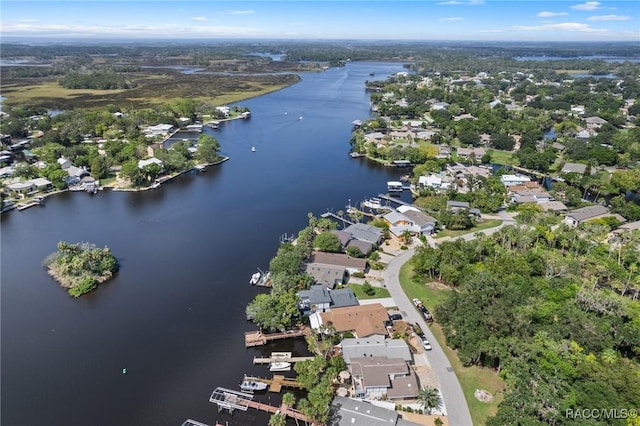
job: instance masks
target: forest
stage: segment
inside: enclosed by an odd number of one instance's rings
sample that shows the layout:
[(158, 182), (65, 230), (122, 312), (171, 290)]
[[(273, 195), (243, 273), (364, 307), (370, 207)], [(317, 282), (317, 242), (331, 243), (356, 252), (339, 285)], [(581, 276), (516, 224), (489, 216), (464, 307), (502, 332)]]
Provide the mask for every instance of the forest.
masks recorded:
[[(578, 228), (571, 228), (544, 214), (534, 213), (520, 217), (520, 224), (505, 227), (491, 236), (477, 234), (475, 239), (442, 242), (437, 248), (421, 247), (412, 260), (415, 273), (425, 282), (439, 281), (453, 288), (445, 302), (436, 307), (435, 318), (443, 326), (448, 344), (455, 349), (464, 365), (476, 365), (495, 369), (506, 382), (507, 388), (496, 415), (486, 423), (491, 426), (511, 424), (573, 424), (574, 420), (566, 417), (567, 410), (582, 408), (634, 408), (640, 406), (640, 304), (638, 300), (640, 293), (640, 235), (639, 231), (611, 234), (612, 224), (606, 220), (594, 220)], [(608, 419), (585, 424), (626, 425), (626, 419)]]

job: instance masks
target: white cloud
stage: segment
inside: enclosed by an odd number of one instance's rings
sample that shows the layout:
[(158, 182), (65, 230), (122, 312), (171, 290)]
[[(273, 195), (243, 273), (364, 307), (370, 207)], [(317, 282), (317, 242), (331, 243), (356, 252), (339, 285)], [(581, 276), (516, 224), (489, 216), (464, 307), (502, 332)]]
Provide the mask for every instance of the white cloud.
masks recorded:
[(462, 17), (447, 17), (445, 18), (441, 18), (437, 20), (440, 21), (445, 22), (448, 21), (462, 21), (465, 19)]
[(193, 17), (192, 20), (195, 21), (206, 21), (207, 19), (206, 17), (198, 16), (197, 17)]
[(587, 20), (592, 21), (625, 21), (630, 20), (630, 16), (616, 15), (602, 15), (600, 16), (594, 16), (587, 18)]
[(563, 23), (552, 23), (534, 26), (513, 26), (512, 29), (519, 31), (559, 31), (582, 32), (598, 33), (607, 32), (607, 30), (603, 29), (596, 29), (592, 28), (587, 24), (571, 22), (567, 22)]
[(601, 8), (599, 4), (602, 4), (596, 1), (588, 1), (588, 2), (572, 6), (571, 7), (572, 9), (585, 11), (589, 11)]
[(39, 21), (35, 19), (34, 19), (21, 19), (17, 22), (26, 23), (35, 23)]
[(565, 12), (556, 12), (542, 11), (537, 14), (538, 17), (547, 17), (564, 16), (569, 14)]
[(255, 10), (228, 10), (227, 12), (228, 14), (237, 15), (254, 14), (255, 12)]
[(486, 30), (481, 30), (478, 32), (485, 33), (501, 33), (504, 31), (500, 29), (484, 29)]

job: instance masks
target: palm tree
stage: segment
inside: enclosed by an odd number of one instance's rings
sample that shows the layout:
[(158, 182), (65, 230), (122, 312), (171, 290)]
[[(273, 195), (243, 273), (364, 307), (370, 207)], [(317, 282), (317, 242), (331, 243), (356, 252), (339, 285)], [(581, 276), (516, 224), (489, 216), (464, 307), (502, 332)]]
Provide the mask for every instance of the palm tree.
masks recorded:
[(431, 387), (425, 387), (421, 388), (418, 394), (418, 400), (425, 410), (426, 410), (431, 414), (432, 410), (440, 408), (442, 405), (442, 399), (439, 392), (437, 388)]
[(282, 400), (282, 404), (283, 404), (291, 408), (294, 406), (296, 399), (294, 395), (292, 393), (288, 392), (284, 394)]
[(271, 426), (285, 426), (287, 421), (287, 417), (283, 414), (282, 414), (278, 412), (270, 416), (268, 425)]

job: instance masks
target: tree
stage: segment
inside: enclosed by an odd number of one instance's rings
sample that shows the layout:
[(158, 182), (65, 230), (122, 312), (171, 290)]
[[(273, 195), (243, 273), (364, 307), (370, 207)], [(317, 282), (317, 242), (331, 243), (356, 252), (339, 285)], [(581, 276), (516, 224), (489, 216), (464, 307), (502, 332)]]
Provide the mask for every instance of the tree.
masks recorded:
[(431, 387), (424, 387), (419, 390), (417, 399), (422, 406), (426, 410), (431, 414), (433, 409), (437, 409), (442, 407), (442, 399), (439, 392), (437, 388)]
[(287, 406), (289, 407), (293, 407), (296, 401), (296, 398), (292, 393), (288, 392), (284, 394), (282, 398), (282, 403)]
[(490, 146), (494, 148), (501, 150), (509, 151), (513, 150), (514, 144), (515, 146), (515, 141), (513, 137), (509, 135), (505, 134), (497, 134), (491, 136)]
[(342, 251), (342, 244), (337, 236), (329, 231), (324, 231), (315, 237), (313, 242), (313, 246), (321, 251), (330, 252), (338, 252)]
[(207, 134), (202, 134), (198, 139), (197, 147), (197, 151), (195, 155), (195, 160), (205, 163), (211, 163), (216, 161), (219, 159), (219, 155), (220, 145), (216, 138)]
[(287, 421), (287, 417), (283, 414), (279, 412), (275, 412), (277, 413), (272, 414), (269, 420), (268, 425), (269, 426), (286, 426)]

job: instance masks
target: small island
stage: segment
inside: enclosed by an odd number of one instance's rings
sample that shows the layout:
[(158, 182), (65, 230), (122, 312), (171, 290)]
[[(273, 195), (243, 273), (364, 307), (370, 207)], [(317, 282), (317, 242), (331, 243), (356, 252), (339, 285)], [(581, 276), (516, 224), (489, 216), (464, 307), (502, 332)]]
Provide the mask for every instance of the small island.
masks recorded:
[(108, 247), (98, 248), (93, 244), (87, 243), (72, 244), (60, 241), (57, 246), (57, 251), (46, 258), (44, 262), (49, 274), (65, 288), (71, 296), (78, 297), (95, 289), (101, 283), (111, 279), (118, 268), (117, 260), (112, 254)]

